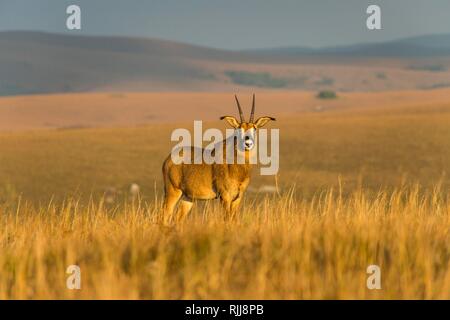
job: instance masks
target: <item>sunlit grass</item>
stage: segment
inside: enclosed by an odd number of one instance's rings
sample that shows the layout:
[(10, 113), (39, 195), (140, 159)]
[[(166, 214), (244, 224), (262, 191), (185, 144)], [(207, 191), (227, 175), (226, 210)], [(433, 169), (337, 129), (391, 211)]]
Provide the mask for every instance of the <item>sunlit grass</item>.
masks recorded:
[[(425, 195), (417, 188), (405, 188), (390, 193), (381, 192), (373, 197), (360, 190), (347, 197), (340, 196), (339, 192), (327, 191), (309, 201), (296, 200), (294, 190), (278, 195), (248, 201), (234, 221), (225, 221), (220, 207), (214, 203), (198, 206), (184, 222), (169, 226), (160, 223), (160, 204), (158, 199), (147, 204), (137, 200), (126, 202), (116, 207), (109, 207), (101, 201), (82, 205), (73, 200), (36, 208), (25, 203), (5, 204), (0, 209), (0, 298), (56, 298), (197, 299), (232, 299), (279, 298), (288, 299), (333, 298), (353, 298), (362, 299), (381, 298), (450, 299), (450, 204), (447, 196), (438, 189)], [(373, 263), (381, 267), (382, 290), (369, 290), (366, 286), (366, 267)], [(82, 278), (81, 290), (66, 289), (66, 268), (73, 264), (80, 265)]]
[[(404, 108), (393, 96), (392, 105), (382, 105), (365, 109), (364, 104), (377, 104), (380, 97), (359, 94), (361, 106), (348, 109), (330, 108), (337, 101), (343, 105), (350, 101), (342, 94), (336, 100), (319, 103), (326, 108), (319, 112), (307, 112), (290, 117), (280, 117), (270, 126), (280, 129), (280, 170), (277, 176), (260, 176), (256, 167), (241, 209), (235, 220), (227, 222), (218, 203), (212, 202), (198, 204), (186, 220), (167, 226), (161, 223), (162, 162), (171, 149), (170, 134), (174, 128), (189, 127), (193, 123), (175, 124), (170, 123), (132, 128), (101, 128), (0, 133), (0, 299), (15, 298), (107, 298), (154, 299), (225, 298), (242, 299), (377, 298), (450, 299), (450, 175), (450, 109), (448, 104), (421, 102)], [(81, 267), (81, 290), (66, 289), (67, 267), (74, 264)], [(368, 290), (366, 268), (373, 263), (381, 268), (381, 290)], [(128, 200), (131, 184), (140, 185), (140, 199)], [(223, 123), (211, 122), (204, 125), (224, 128)], [(410, 187), (415, 182), (422, 187)]]

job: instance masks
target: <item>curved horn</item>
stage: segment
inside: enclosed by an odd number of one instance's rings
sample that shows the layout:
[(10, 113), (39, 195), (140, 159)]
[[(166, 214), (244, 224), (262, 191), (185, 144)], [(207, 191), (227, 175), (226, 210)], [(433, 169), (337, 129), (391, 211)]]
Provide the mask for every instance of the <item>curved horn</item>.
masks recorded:
[(240, 118), (241, 123), (245, 121), (244, 118), (243, 114), (239, 101), (237, 97), (237, 95), (235, 95), (235, 98), (239, 112)]
[(252, 108), (250, 116), (250, 123), (253, 123), (255, 110), (255, 94), (253, 94)]

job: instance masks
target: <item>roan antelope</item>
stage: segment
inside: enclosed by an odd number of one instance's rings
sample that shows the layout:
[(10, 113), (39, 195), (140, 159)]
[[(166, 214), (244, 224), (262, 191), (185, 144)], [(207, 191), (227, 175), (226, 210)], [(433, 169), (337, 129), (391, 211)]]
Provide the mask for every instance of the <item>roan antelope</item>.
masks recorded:
[[(208, 164), (203, 162), (195, 165), (194, 162), (175, 164), (170, 155), (165, 160), (162, 167), (165, 188), (164, 211), (164, 219), (167, 223), (171, 218), (176, 205), (181, 199), (179, 216), (177, 220), (183, 219), (192, 208), (194, 200), (201, 200), (220, 199), (228, 217), (233, 217), (239, 206), (250, 180), (251, 170), (251, 165), (248, 160), (249, 154), (255, 145), (256, 130), (276, 118), (265, 116), (261, 117), (254, 121), (255, 105), (255, 95), (253, 95), (252, 109), (249, 119), (246, 123), (237, 95), (235, 97), (240, 117), (240, 122), (234, 116), (222, 116), (220, 120), (226, 120), (235, 130), (231, 144), (236, 160), (238, 152), (246, 161), (242, 164), (226, 162), (226, 153), (227, 139), (222, 141), (224, 162)], [(191, 147), (191, 156), (194, 157), (194, 147)]]

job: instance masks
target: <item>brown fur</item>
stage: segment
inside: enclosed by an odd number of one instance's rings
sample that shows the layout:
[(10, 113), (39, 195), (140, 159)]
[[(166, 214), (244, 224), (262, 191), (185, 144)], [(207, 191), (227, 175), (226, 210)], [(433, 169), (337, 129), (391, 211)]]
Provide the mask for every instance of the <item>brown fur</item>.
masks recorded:
[[(194, 200), (203, 200), (220, 199), (228, 217), (233, 217), (238, 209), (244, 194), (250, 181), (251, 171), (251, 166), (248, 162), (250, 151), (245, 150), (245, 164), (227, 164), (225, 160), (226, 154), (226, 144), (224, 139), (223, 144), (223, 155), (224, 159), (223, 164), (208, 164), (204, 163), (198, 164), (193, 164), (194, 152), (194, 147), (191, 148), (191, 155), (192, 159), (191, 164), (182, 163), (178, 164), (173, 163), (170, 154), (164, 162), (162, 170), (163, 174), (165, 191), (164, 208), (164, 219), (166, 223), (170, 222), (177, 203), (181, 200), (179, 213), (176, 219), (177, 221), (181, 220), (188, 214), (192, 207)], [(243, 129), (246, 131), (252, 128), (256, 129), (262, 126), (270, 120), (276, 120), (271, 117), (261, 117), (255, 123), (249, 122), (244, 122), (241, 115), (241, 122), (237, 121), (234, 117), (227, 116), (220, 118), (226, 120), (236, 129)], [(237, 145), (235, 143), (234, 150), (236, 156), (237, 151)]]

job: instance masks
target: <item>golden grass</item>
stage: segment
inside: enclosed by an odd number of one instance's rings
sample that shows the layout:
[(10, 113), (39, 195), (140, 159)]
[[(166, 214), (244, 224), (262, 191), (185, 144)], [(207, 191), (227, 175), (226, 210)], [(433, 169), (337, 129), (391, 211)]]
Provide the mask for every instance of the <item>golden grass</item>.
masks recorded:
[[(362, 189), (345, 198), (331, 190), (315, 197), (310, 201), (295, 201), (294, 190), (282, 196), (263, 197), (247, 203), (234, 221), (224, 221), (222, 210), (212, 202), (197, 208), (185, 222), (167, 228), (159, 223), (160, 205), (158, 200), (147, 204), (140, 201), (126, 203), (111, 209), (102, 202), (94, 202), (84, 205), (73, 201), (36, 208), (28, 204), (3, 205), (0, 209), (0, 299), (62, 299), (66, 298), (99, 299), (121, 298), (130, 299), (328, 299), (393, 299), (450, 299), (450, 200), (440, 189), (424, 194), (417, 188), (404, 188), (391, 193), (381, 192), (374, 196), (368, 196)], [(82, 290), (67, 290), (66, 285), (66, 267), (73, 264), (81, 266)], [(382, 290), (368, 290), (366, 286), (366, 269), (371, 263), (381, 267)]]
[[(392, 190), (405, 182), (416, 183), (429, 188), (442, 181), (444, 189), (450, 186), (450, 104), (401, 108), (397, 107), (350, 111), (346, 109), (279, 118), (269, 128), (280, 128), (280, 168), (278, 179), (283, 192), (295, 183), (301, 196), (309, 198), (318, 191), (336, 187), (340, 178), (346, 195), (360, 187), (376, 192), (381, 188)], [(60, 201), (70, 196), (85, 200), (92, 195), (97, 199), (111, 186), (125, 195), (133, 182), (139, 184), (146, 201), (154, 198), (155, 184), (162, 186), (161, 165), (175, 143), (170, 143), (170, 135), (173, 129), (182, 127), (191, 128), (193, 122), (176, 124), (162, 124), (133, 128), (96, 128), (77, 130), (46, 130), (31, 132), (0, 133), (0, 202), (15, 199), (21, 194), (24, 199), (37, 203), (46, 204), (53, 197)], [(250, 186), (273, 185), (274, 176), (261, 176), (255, 169)], [(204, 127), (214, 126), (220, 128), (226, 128), (223, 122), (207, 122)]]
[[(221, 115), (235, 114), (234, 90), (226, 92), (162, 92), (144, 93), (122, 92), (56, 94), (0, 97), (0, 131), (18, 131), (42, 129), (64, 129), (110, 127), (128, 127), (166, 123), (183, 122), (197, 120), (211, 121), (219, 119)], [(337, 91), (338, 98), (326, 100), (316, 98), (317, 92), (282, 90), (264, 91), (260, 89), (249, 88), (245, 90), (239, 90), (239, 99), (247, 116), (250, 111), (252, 93), (257, 92), (257, 115), (269, 114), (279, 118), (304, 116), (313, 113), (326, 117), (330, 111), (349, 111), (357, 115), (362, 115), (371, 110), (381, 116), (405, 111), (412, 116), (410, 111), (418, 108), (427, 113), (448, 111), (450, 96), (450, 88), (431, 90), (418, 90), (375, 92), (347, 92)]]
[[(171, 131), (178, 127), (191, 127), (192, 123), (170, 124), (164, 123), (132, 128), (100, 128), (0, 133), (0, 299), (13, 298), (143, 298), (147, 299), (168, 298), (250, 298), (343, 298), (379, 298), (450, 299), (450, 175), (450, 104), (444, 101), (450, 90), (422, 93), (350, 94), (329, 102), (320, 102), (326, 109), (322, 112), (304, 112), (295, 116), (281, 117), (270, 126), (280, 128), (280, 150), (279, 195), (255, 194), (260, 186), (274, 185), (274, 177), (262, 177), (255, 171), (241, 211), (235, 221), (224, 221), (222, 211), (215, 202), (198, 206), (185, 222), (166, 228), (159, 221), (162, 185), (161, 164), (172, 146), (169, 140)], [(73, 264), (80, 265), (82, 274), (82, 290), (74, 291), (66, 289), (66, 267)], [(382, 290), (368, 290), (366, 269), (371, 263), (381, 266)], [(306, 103), (308, 108), (319, 102), (303, 93), (295, 99), (295, 93), (286, 98), (290, 112)], [(141, 185), (141, 199), (133, 204), (126, 197), (131, 183)], [(114, 204), (106, 204), (102, 198), (107, 188), (116, 188)], [(211, 122), (204, 126), (224, 127), (223, 123)], [(275, 102), (282, 94), (265, 95)], [(415, 182), (422, 188), (404, 187)], [(183, 99), (181, 94), (172, 99)]]

